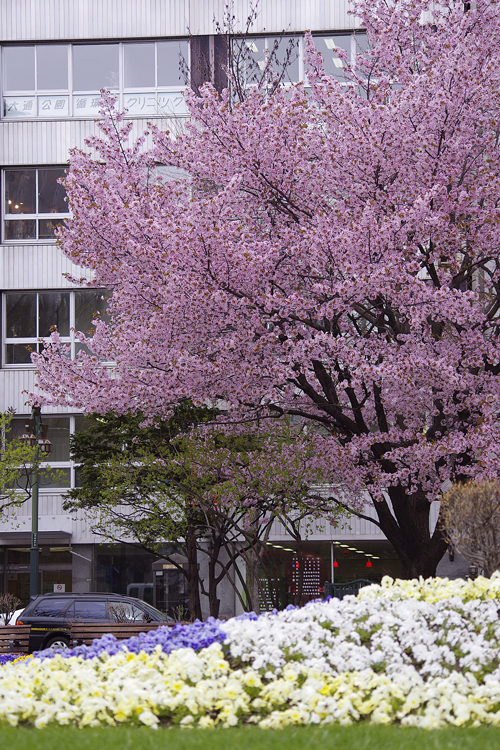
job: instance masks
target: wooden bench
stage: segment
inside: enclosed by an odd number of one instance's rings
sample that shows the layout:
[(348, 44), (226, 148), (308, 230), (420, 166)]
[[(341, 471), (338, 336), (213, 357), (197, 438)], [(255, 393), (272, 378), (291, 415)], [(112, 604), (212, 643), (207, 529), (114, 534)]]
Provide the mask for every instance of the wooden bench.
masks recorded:
[(0, 654), (14, 653), (25, 654), (29, 653), (29, 643), (31, 626), (27, 625), (16, 625), (14, 626), (0, 626)]
[(107, 634), (111, 634), (118, 640), (123, 640), (144, 632), (157, 629), (159, 626), (170, 625), (169, 623), (161, 623), (156, 622), (152, 623), (110, 623), (106, 624), (98, 623), (76, 623), (71, 625), (71, 643), (72, 647), (80, 645), (91, 645), (94, 639), (98, 639)]

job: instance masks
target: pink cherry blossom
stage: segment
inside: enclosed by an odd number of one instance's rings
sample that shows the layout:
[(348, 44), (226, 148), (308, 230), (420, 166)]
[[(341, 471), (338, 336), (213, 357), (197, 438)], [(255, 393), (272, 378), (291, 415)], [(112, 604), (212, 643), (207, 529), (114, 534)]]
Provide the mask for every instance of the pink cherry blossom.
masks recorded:
[[(105, 95), (101, 136), (89, 139), (90, 151), (73, 150), (67, 186), (73, 218), (59, 234), (63, 252), (76, 263), (94, 270), (93, 284), (110, 290), (110, 322), (96, 321), (94, 337), (80, 336), (90, 350), (71, 362), (55, 334), (43, 354), (32, 357), (39, 368), (37, 400), (92, 412), (140, 410), (148, 416), (166, 415), (178, 399), (225, 404), (225, 421), (237, 422), (289, 415), (307, 423), (318, 448), (311, 460), (348, 503), (368, 492), (374, 501), (380, 524), (401, 558), (407, 575), (432, 573), (446, 546), (439, 531), (429, 532), (429, 504), (439, 497), (444, 483), (466, 477), (484, 479), (498, 477), (500, 385), (499, 329), (500, 159), (500, 10), (498, 0), (478, 0), (467, 13), (462, 2), (358, 0), (353, 7), (369, 37), (370, 50), (356, 54), (356, 68), (345, 63), (345, 82), (326, 76), (312, 36), (307, 47), (308, 83), (268, 94), (256, 88), (239, 104), (206, 84), (199, 97), (188, 95), (191, 119), (180, 138), (154, 127), (154, 150), (130, 139), (130, 126)], [(187, 177), (174, 181), (159, 180), (154, 171), (157, 163), (180, 168)]]

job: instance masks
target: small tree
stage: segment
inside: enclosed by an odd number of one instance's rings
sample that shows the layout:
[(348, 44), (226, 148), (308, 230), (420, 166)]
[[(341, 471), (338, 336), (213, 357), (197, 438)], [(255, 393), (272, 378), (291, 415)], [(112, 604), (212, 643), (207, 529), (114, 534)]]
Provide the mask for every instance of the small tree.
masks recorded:
[[(318, 508), (317, 498), (309, 501), (311, 478), (321, 482), (322, 476), (309, 468), (311, 453), (296, 451), (293, 444), (295, 432), (283, 422), (271, 433), (225, 431), (203, 423), (213, 414), (208, 408), (195, 408), (188, 401), (177, 405), (174, 416), (153, 426), (145, 426), (141, 417), (108, 415), (91, 418), (88, 430), (74, 436), (71, 444), (73, 458), (80, 463), (81, 486), (68, 492), (65, 508), (71, 511), (84, 510), (91, 520), (93, 532), (114, 541), (125, 538), (140, 547), (168, 558), (188, 580), (190, 614), (195, 617), (201, 617), (199, 592), (207, 596), (211, 615), (217, 616), (219, 610), (218, 585), (224, 578), (231, 584), (245, 609), (259, 609), (259, 569), (272, 576), (267, 568), (266, 543), (274, 521), (289, 522), (291, 515), (295, 523)], [(186, 570), (165, 552), (165, 542), (174, 542), (190, 562)], [(208, 582), (200, 578), (199, 560), (208, 557)], [(237, 559), (246, 561), (247, 576), (243, 575)], [(327, 514), (333, 516), (338, 512), (334, 509)]]
[(478, 483), (472, 482), (454, 485), (444, 496), (441, 503), (442, 526), (446, 537), (461, 556), (470, 563), (475, 564), (489, 576), (496, 570), (500, 569), (500, 485), (494, 481)]
[(8, 625), (15, 611), (19, 608), (22, 603), (17, 597), (9, 593), (0, 595), (0, 625)]

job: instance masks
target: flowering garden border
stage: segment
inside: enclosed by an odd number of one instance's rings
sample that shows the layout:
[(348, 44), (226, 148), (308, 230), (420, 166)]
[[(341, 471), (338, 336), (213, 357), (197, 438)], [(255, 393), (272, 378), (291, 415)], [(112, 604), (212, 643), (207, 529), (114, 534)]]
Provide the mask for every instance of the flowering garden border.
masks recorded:
[(4, 663), (0, 670), (0, 724), (44, 726), (51, 723), (84, 726), (131, 724), (229, 727), (245, 723), (274, 728), (295, 724), (350, 724), (357, 721), (436, 728), (447, 725), (474, 726), (484, 723), (500, 726), (500, 574), (489, 579), (479, 578), (474, 582), (438, 580), (394, 581), (385, 577), (380, 585), (367, 586), (357, 597), (324, 601), (257, 616), (249, 614), (224, 622), (214, 620), (160, 629), (120, 642), (108, 635), (91, 644), (56, 654), (49, 650), (21, 660)]

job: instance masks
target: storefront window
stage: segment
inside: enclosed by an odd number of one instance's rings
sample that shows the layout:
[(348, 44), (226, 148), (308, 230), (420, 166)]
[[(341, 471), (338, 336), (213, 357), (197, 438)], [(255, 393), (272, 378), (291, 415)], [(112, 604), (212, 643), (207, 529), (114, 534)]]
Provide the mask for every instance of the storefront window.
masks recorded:
[[(7, 592), (12, 594), (22, 601), (22, 606), (26, 606), (30, 598), (30, 552), (29, 545), (0, 547), (0, 593)], [(72, 589), (72, 556), (69, 550), (69, 546), (55, 546), (48, 544), (44, 544), (40, 547), (39, 570), (39, 591), (44, 594), (54, 592), (55, 587), (62, 587), (69, 593)]]
[(388, 541), (354, 541), (305, 541), (298, 545), (294, 542), (269, 542), (260, 574), (260, 604), (262, 610), (282, 609), (289, 604), (302, 605), (314, 599), (323, 598), (325, 582), (348, 583), (360, 579), (379, 582), (385, 574), (394, 577), (402, 577), (402, 564)]

